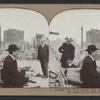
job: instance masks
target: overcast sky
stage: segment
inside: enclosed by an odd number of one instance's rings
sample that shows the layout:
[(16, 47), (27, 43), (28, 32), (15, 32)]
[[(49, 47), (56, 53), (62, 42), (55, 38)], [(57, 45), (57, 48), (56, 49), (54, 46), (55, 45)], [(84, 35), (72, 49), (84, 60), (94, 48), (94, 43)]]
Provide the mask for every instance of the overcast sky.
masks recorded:
[(84, 40), (85, 42), (86, 40), (86, 31), (87, 31), (93, 28), (95, 29), (99, 29), (100, 31), (100, 10), (88, 9), (82, 9), (78, 10), (70, 10), (62, 12), (56, 15), (52, 20), (50, 26), (50, 31), (54, 32), (58, 32), (61, 34), (57, 35), (50, 35), (50, 38), (51, 40), (59, 38), (64, 39), (64, 37), (68, 36), (69, 37), (75, 38), (75, 39), (77, 43), (81, 43), (81, 26), (83, 26)]
[(49, 30), (53, 32), (58, 32), (61, 34), (57, 35), (49, 35), (49, 37), (52, 41), (54, 39), (61, 38), (63, 40), (66, 36), (70, 37), (75, 38), (76, 42), (79, 43), (81, 42), (81, 26), (83, 26), (84, 40), (85, 42), (86, 38), (86, 31), (87, 31), (93, 28), (95, 29), (99, 29), (100, 31), (100, 10), (88, 9), (72, 10), (64, 11), (56, 15), (52, 20), (50, 24), (50, 28), (48, 28), (48, 24), (47, 21), (43, 15), (35, 11), (23, 9), (9, 8), (0, 8), (0, 21), (1, 31), (2, 41), (3, 39), (3, 31), (4, 31), (10, 28), (15, 29), (24, 30), (25, 38), (25, 40), (30, 41), (32, 36), (33, 37), (34, 37), (36, 33), (46, 34), (44, 35), (48, 36)]
[(36, 35), (36, 33), (45, 34), (47, 36), (49, 32), (48, 28), (48, 24), (47, 21), (43, 15), (35, 11), (22, 9), (10, 8), (0, 8), (0, 18), (1, 34), (2, 38), (1, 38), (3, 41), (3, 31), (4, 31), (10, 28), (15, 29), (24, 30), (24, 34), (25, 40), (29, 41), (32, 39), (30, 38)]

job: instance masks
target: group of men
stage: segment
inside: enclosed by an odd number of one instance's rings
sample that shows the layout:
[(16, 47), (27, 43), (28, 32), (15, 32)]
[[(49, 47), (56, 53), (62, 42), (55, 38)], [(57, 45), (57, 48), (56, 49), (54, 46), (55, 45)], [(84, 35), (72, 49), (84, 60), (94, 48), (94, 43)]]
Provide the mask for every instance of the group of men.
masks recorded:
[[(1, 79), (3, 82), (3, 87), (10, 87), (14, 88), (18, 87), (22, 87), (30, 81), (28, 77), (25, 77), (25, 73), (26, 71), (25, 69), (21, 69), (20, 72), (18, 69), (17, 62), (16, 58), (18, 54), (18, 50), (21, 49), (16, 46), (18, 45), (12, 44), (8, 46), (10, 47), (6, 50), (7, 52), (8, 50), (9, 54), (4, 60), (3, 67), (1, 71)], [(49, 47), (46, 43), (46, 38), (42, 38), (41, 43), (41, 44), (38, 49), (38, 53), (37, 58), (40, 62), (41, 63), (41, 67), (43, 74), (43, 78), (48, 78), (48, 68), (49, 52)]]
[[(25, 70), (21, 69), (23, 70), (18, 71), (17, 67), (16, 55), (17, 57), (18, 53), (19, 48), (15, 45), (13, 44), (8, 46), (10, 47), (6, 50), (9, 52), (9, 55), (5, 58), (2, 70), (1, 71), (1, 78), (4, 84), (4, 87), (22, 87), (27, 83), (29, 82), (29, 78), (25, 77)], [(100, 88), (100, 74), (97, 70), (97, 67), (95, 59), (94, 59), (97, 53), (96, 51), (99, 50), (95, 45), (89, 45), (87, 49), (86, 50), (88, 53), (88, 55), (84, 58), (82, 66), (82, 69), (80, 71), (80, 79), (82, 82), (82, 87), (85, 88)], [(67, 68), (71, 67), (70, 66), (69, 61), (73, 61), (75, 53), (75, 48), (72, 44), (70, 39), (66, 37), (65, 39), (65, 43), (63, 43), (63, 45), (58, 48), (59, 52), (62, 53), (61, 61), (61, 65), (64, 71), (65, 76), (67, 77)], [(49, 47), (46, 43), (46, 38), (43, 38), (41, 41), (41, 45), (39, 46), (38, 51), (37, 59), (40, 61), (41, 67), (43, 74), (43, 78), (48, 78), (48, 70), (49, 54)]]
[[(95, 57), (97, 54), (97, 50), (100, 50), (94, 45), (89, 45), (87, 49), (85, 51), (89, 52), (88, 53), (88, 54), (83, 60), (82, 67), (81, 65), (82, 69), (80, 71), (80, 79), (82, 82), (82, 88), (100, 88), (100, 74), (97, 70), (97, 66), (96, 64)], [(71, 67), (70, 66), (68, 63), (68, 61), (73, 61), (74, 57), (75, 47), (71, 44), (70, 39), (66, 37), (65, 40), (66, 42), (58, 49), (60, 53), (62, 53), (61, 61), (61, 65), (64, 70), (65, 75), (67, 78), (67, 68)]]

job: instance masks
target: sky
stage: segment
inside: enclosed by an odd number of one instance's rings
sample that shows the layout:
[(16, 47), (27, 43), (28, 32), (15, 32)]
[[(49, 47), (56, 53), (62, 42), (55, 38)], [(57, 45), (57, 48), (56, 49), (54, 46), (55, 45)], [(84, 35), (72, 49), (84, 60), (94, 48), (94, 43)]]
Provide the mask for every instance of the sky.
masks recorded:
[[(62, 40), (67, 36), (68, 37), (72, 37), (77, 43), (81, 43), (81, 26), (83, 26), (83, 37), (84, 43), (86, 40), (86, 31), (88, 31), (93, 28), (96, 29), (100, 30), (100, 10), (88, 9), (87, 9), (69, 10), (58, 13), (52, 20), (50, 24), (50, 26), (48, 26), (48, 23), (46, 19), (43, 15), (38, 12), (31, 10), (24, 9), (12, 8), (0, 8), (0, 18), (1, 34), (2, 38), (1, 38), (3, 41), (3, 31), (8, 30), (9, 28), (21, 30), (24, 30), (24, 40), (26, 41), (30, 41), (32, 37), (33, 37), (37, 34), (36, 33), (44, 34), (48, 37), (49, 35), (50, 40), (53, 40), (59, 38)], [(47, 34), (50, 32), (48, 31), (53, 32), (59, 32), (59, 35), (53, 35)]]
[(37, 32), (38, 33), (43, 34), (47, 36), (48, 37), (49, 30), (48, 29), (48, 23), (44, 16), (41, 14), (35, 11), (25, 9), (9, 8), (0, 8), (0, 18), (1, 34), (1, 39), (3, 42), (3, 37), (4, 31), (8, 30), (9, 28), (14, 29), (23, 30), (24, 32), (24, 40), (27, 41), (31, 41), (31, 38), (35, 36)]
[(75, 39), (76, 43), (80, 44), (81, 42), (81, 26), (83, 26), (83, 39), (85, 43), (86, 39), (86, 32), (92, 29), (93, 27), (93, 29), (97, 29), (100, 30), (100, 10), (88, 9), (79, 9), (77, 10), (70, 10), (64, 11), (56, 15), (52, 20), (50, 24), (50, 31), (53, 32), (59, 32), (59, 35), (49, 35), (50, 40), (54, 40), (58, 38), (60, 38), (62, 41), (66, 36), (69, 37), (73, 37), (71, 38)]

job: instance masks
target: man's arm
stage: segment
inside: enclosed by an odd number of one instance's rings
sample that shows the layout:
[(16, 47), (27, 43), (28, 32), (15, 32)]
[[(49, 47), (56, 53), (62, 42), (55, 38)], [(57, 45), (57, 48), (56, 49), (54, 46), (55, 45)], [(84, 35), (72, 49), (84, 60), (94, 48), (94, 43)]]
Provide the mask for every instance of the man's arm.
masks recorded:
[(6, 61), (5, 66), (8, 66), (6, 68), (9, 74), (15, 77), (19, 76), (20, 74), (13, 62), (7, 62)]
[(75, 48), (72, 44), (71, 48), (71, 52), (75, 53), (74, 52)]
[(60, 53), (63, 53), (63, 44), (60, 48), (59, 46), (59, 49), (58, 49)]

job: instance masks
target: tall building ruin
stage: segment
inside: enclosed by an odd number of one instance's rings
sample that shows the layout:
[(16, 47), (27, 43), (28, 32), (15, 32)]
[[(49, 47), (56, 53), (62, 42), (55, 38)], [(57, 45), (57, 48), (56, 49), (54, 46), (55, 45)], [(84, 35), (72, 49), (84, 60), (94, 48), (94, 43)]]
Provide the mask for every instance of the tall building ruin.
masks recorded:
[(20, 48), (22, 49), (20, 50), (24, 49), (24, 31), (13, 29), (9, 29), (5, 31), (4, 32), (4, 41), (5, 49), (7, 49), (9, 45), (14, 44), (15, 44)]

